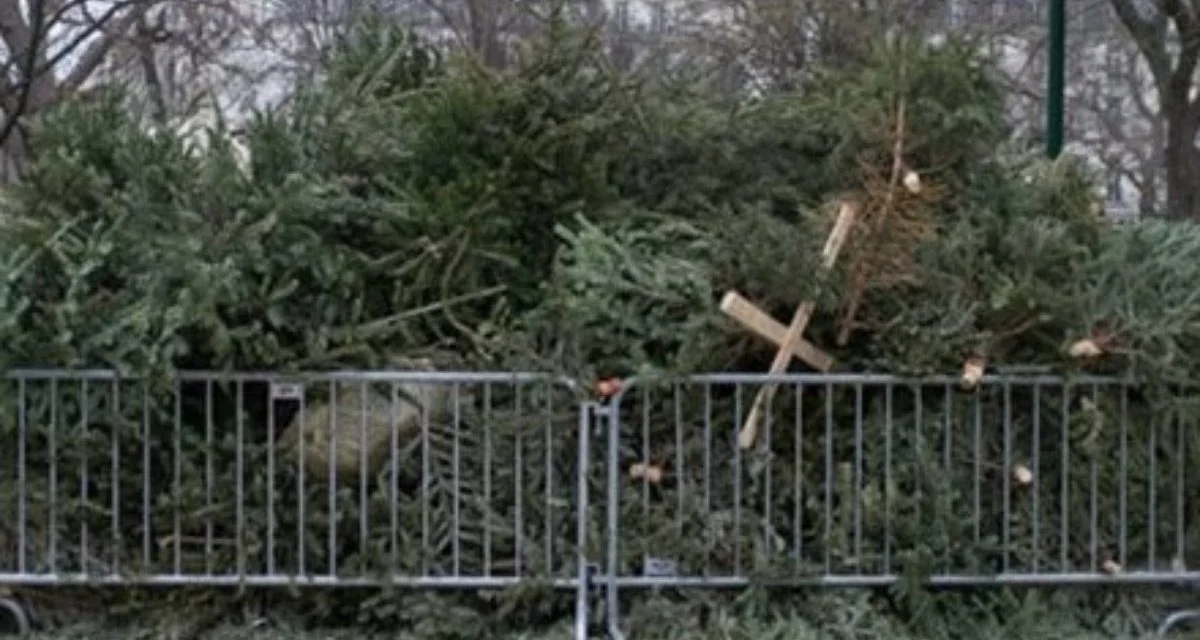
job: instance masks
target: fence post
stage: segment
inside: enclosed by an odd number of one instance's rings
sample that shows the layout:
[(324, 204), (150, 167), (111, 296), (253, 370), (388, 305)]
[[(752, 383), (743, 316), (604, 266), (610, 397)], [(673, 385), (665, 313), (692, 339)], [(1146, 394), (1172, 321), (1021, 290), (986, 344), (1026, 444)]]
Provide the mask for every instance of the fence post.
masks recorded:
[[(581, 402), (579, 406), (579, 423), (577, 525), (577, 578), (575, 632), (575, 640), (587, 640), (590, 617), (590, 596), (597, 580), (605, 580), (603, 599), (606, 605), (607, 633), (610, 640), (625, 640), (619, 628), (619, 612), (616, 589), (617, 542), (619, 511), (619, 448), (619, 434), (615, 420), (620, 400), (614, 399), (608, 404), (591, 401)], [(606, 521), (604, 534), (606, 549), (605, 571), (601, 570), (587, 558), (587, 532), (591, 524), (591, 511), (589, 486), (591, 466), (590, 440), (598, 434), (608, 434), (609, 453), (606, 457)]]
[(606, 470), (605, 556), (603, 572), (606, 634), (610, 640), (624, 640), (625, 636), (620, 625), (620, 606), (618, 596), (618, 580), (620, 568), (619, 550), (621, 483), (620, 454), (620, 429), (619, 410), (622, 398), (627, 391), (631, 381), (627, 380), (615, 394), (606, 399), (605, 404), (593, 403), (594, 413), (602, 426), (601, 432), (607, 435)]
[(579, 407), (578, 439), (577, 504), (576, 508), (577, 520), (577, 574), (576, 595), (575, 640), (587, 640), (589, 624), (589, 593), (591, 585), (591, 564), (587, 556), (588, 548), (588, 539), (587, 532), (590, 525), (589, 484), (590, 460), (591, 418), (595, 410), (595, 402), (582, 402)]

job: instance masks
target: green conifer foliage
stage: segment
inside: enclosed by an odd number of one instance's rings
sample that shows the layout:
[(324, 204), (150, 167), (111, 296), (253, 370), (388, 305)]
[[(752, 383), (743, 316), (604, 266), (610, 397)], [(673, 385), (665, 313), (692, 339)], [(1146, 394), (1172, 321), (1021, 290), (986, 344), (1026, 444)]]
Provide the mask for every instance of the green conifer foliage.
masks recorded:
[[(124, 109), (119, 94), (91, 104), (68, 104), (42, 120), (33, 135), (36, 158), (27, 181), (5, 193), (0, 241), (0, 362), (7, 366), (108, 367), (162, 381), (173, 369), (320, 369), (379, 366), (401, 355), (435, 355), (445, 368), (544, 368), (582, 378), (639, 373), (766, 369), (772, 349), (719, 316), (717, 299), (733, 287), (782, 320), (806, 298), (819, 304), (807, 337), (832, 353), (845, 370), (955, 373), (973, 353), (996, 365), (1035, 365), (1068, 372), (1087, 367), (1137, 375), (1146, 386), (1130, 400), (1136, 429), (1122, 436), (1090, 419), (1044, 416), (1045, 433), (1068, 431), (1076, 441), (1042, 440), (1047, 460), (1062, 446), (1076, 447), (1095, 464), (1106, 510), (1111, 506), (1116, 471), (1102, 453), (1165, 424), (1161, 403), (1196, 375), (1193, 355), (1200, 346), (1200, 234), (1192, 227), (1150, 223), (1116, 231), (1097, 219), (1091, 177), (1071, 160), (1049, 162), (1006, 149), (1002, 96), (986, 61), (965, 46), (880, 43), (869, 65), (821, 74), (795, 91), (742, 100), (610, 70), (594, 34), (552, 29), (503, 73), (437, 54), (405, 30), (374, 22), (352, 32), (329, 57), (323, 78), (300, 86), (288, 107), (257, 115), (247, 128), (251, 167), (241, 172), (221, 130), (199, 151), (166, 134), (150, 132)], [(873, 486), (867, 535), (880, 539), (879, 493), (905, 489), (891, 535), (900, 569), (919, 574), (930, 561), (994, 570), (1000, 550), (975, 541), (968, 463), (938, 467), (932, 447), (947, 424), (966, 424), (970, 399), (908, 398), (893, 407), (897, 438), (892, 486)], [(904, 158), (934, 196), (911, 203), (932, 231), (905, 247), (905, 274), (884, 286), (866, 287), (845, 345), (837, 345), (839, 311), (855, 273), (840, 267), (826, 275), (818, 266), (832, 202), (842, 197), (867, 199), (866, 178), (889, 174), (900, 102), (905, 105)], [(795, 565), (783, 541), (814, 535), (781, 515), (750, 532), (665, 488), (657, 510), (682, 504), (678, 530), (645, 515), (640, 491), (622, 497), (629, 565), (666, 545), (683, 566), (730, 561), (731, 540), (772, 532), (753, 560), (764, 573)], [(479, 523), (511, 522), (515, 471), (485, 486), (477, 474), (453, 480), (448, 450), (470, 460), (514, 458), (514, 435), (531, 426), (515, 419), (496, 422), (491, 443), (472, 430), (432, 432), (435, 548), (448, 545), (452, 485), (469, 501), (476, 528), (461, 540), (464, 556), (480, 557)], [(794, 487), (824, 482), (820, 429), (809, 429), (802, 453), (781, 444), (772, 458), (714, 461), (714, 478), (744, 474), (747, 501), (785, 515), (808, 498)], [(356, 612), (369, 621), (404, 621), (447, 634), (493, 628), (481, 608), (325, 594), (310, 611)], [(567, 550), (574, 541), (547, 493), (568, 501), (575, 477), (566, 461), (523, 486), (526, 520), (556, 524), (534, 541)], [(199, 449), (186, 455), (186, 487), (163, 485), (152, 501), (162, 518), (178, 507), (200, 519), (204, 457)], [(671, 397), (648, 394), (624, 407), (648, 415), (647, 438), (676, 442)], [(1112, 335), (1110, 354), (1085, 365), (1065, 354), (1066, 347), (1099, 331)], [(529, 460), (554, 459), (575, 448), (573, 428), (548, 445), (531, 436), (522, 450)], [(138, 457), (142, 406), (102, 427), (123, 431), (131, 460)], [(175, 418), (172, 389), (152, 387), (146, 393), (156, 425)], [(1154, 468), (1134, 463), (1126, 471), (1144, 487), (1172, 469), (1165, 459)], [(556, 599), (513, 607), (528, 620), (558, 614)], [(57, 524), (65, 530), (110, 522), (104, 514), (74, 513)], [(97, 443), (81, 437), (57, 453), (64, 469)], [(884, 421), (880, 397), (868, 396), (866, 424), (877, 435)], [(97, 479), (96, 491), (140, 487), (141, 477)], [(1058, 479), (1074, 492), (1089, 486), (1088, 465)], [(63, 419), (80, 417), (86, 396), (66, 394)], [(360, 543), (360, 554), (384, 553), (386, 532)], [(698, 456), (706, 444), (689, 432), (678, 453)], [(553, 406), (554, 417), (571, 425), (577, 409), (567, 402)], [(31, 448), (29, 462), (44, 479), (49, 455)], [(954, 460), (973, 459), (970, 438), (956, 439)], [(262, 442), (245, 452), (247, 468), (262, 468)], [(715, 408), (729, 416), (741, 398), (718, 395)], [(628, 436), (621, 443), (625, 457), (648, 455)], [(987, 456), (1004, 448), (995, 432), (983, 439)], [(847, 424), (852, 399), (839, 396), (839, 425)], [(1047, 500), (1043, 532), (1062, 517)], [(877, 479), (884, 462), (869, 455), (864, 469)], [(374, 517), (390, 508), (381, 494), (368, 505)], [(187, 424), (189, 444), (201, 441), (203, 424)], [(228, 435), (235, 420), (229, 408), (216, 431)], [(329, 566), (323, 547), (311, 551), (314, 566)], [(5, 440), (16, 432), (10, 415), (1, 422)], [(1019, 558), (1034, 553), (1027, 543), (1008, 550)], [(1027, 452), (1036, 446), (1024, 432), (1014, 437)], [(711, 499), (729, 505), (728, 489), (717, 488)], [(697, 469), (675, 485), (695, 489)], [(995, 409), (999, 397), (986, 391), (979, 402)], [(154, 435), (155, 450), (170, 451), (173, 444)], [(226, 437), (217, 448), (232, 458), (232, 444)], [(291, 528), (298, 513), (279, 516)]]

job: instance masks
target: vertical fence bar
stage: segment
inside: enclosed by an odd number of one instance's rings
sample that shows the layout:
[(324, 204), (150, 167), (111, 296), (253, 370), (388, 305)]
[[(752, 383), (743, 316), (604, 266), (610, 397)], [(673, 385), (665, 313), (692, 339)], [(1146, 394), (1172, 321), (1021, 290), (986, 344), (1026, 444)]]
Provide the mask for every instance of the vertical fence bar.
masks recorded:
[[(484, 384), (483, 393), (483, 422), (484, 456), (482, 468), (484, 501), (487, 505), (492, 503), (492, 485), (493, 447), (492, 432), (493, 428), (492, 415), (492, 382)], [(492, 570), (492, 526), (485, 526), (483, 532), (482, 554), (483, 560), (483, 572), (485, 577), (490, 577)]]
[(578, 420), (578, 441), (577, 496), (576, 568), (577, 572), (575, 626), (575, 640), (588, 640), (589, 610), (588, 598), (590, 585), (587, 532), (590, 524), (589, 485), (590, 459), (589, 441), (591, 436), (590, 429), (592, 415), (596, 412), (596, 406), (591, 403), (581, 403), (579, 407)]
[[(265, 569), (268, 575), (275, 575), (276, 571), (275, 560), (275, 533), (276, 529), (275, 494), (277, 424), (276, 419), (276, 400), (273, 393), (268, 392), (267, 405), (267, 425), (266, 460), (268, 477), (266, 490), (267, 512), (267, 527), (264, 553), (265, 557)], [(301, 440), (304, 440), (303, 425), (305, 421), (301, 420)], [(298, 458), (303, 461), (307, 461), (307, 455)], [(306, 462), (300, 462), (302, 469)], [(303, 491), (302, 483), (299, 492)]]
[(452, 426), (452, 534), (452, 576), (460, 577), (461, 567), (461, 534), (462, 530), (461, 511), (461, 439), (462, 435), (461, 414), (461, 401), (459, 384), (454, 383), (451, 390), (453, 407)]
[(47, 448), (49, 456), (48, 499), (48, 505), (46, 514), (48, 522), (48, 566), (51, 574), (58, 574), (58, 529), (59, 525), (58, 484), (58, 430), (60, 394), (57, 379), (51, 379), (50, 384), (50, 399)]
[[(328, 575), (336, 578), (338, 571), (337, 553), (338, 543), (337, 519), (338, 515), (338, 471), (337, 464), (340, 446), (340, 431), (343, 427), (339, 418), (340, 391), (338, 382), (330, 380), (329, 402), (329, 445), (327, 453), (328, 473), (326, 477), (327, 501), (326, 531), (328, 538), (327, 548), (328, 558)], [(301, 554), (306, 550), (301, 549)]]
[(892, 556), (893, 506), (895, 497), (893, 493), (893, 449), (894, 445), (893, 420), (894, 386), (890, 383), (886, 383), (884, 391), (884, 493), (885, 528), (883, 558), (883, 571), (887, 574), (892, 573)]
[(801, 575), (804, 569), (804, 547), (803, 532), (805, 524), (804, 511), (804, 506), (800, 497), (804, 495), (805, 490), (803, 468), (803, 437), (804, 433), (803, 412), (803, 394), (804, 388), (801, 383), (794, 386), (794, 400), (795, 404), (793, 429), (794, 433), (794, 453), (793, 464), (794, 484), (793, 489), (795, 497), (793, 508), (793, 528), (792, 545), (795, 558), (793, 571), (794, 575)]
[(1002, 513), (1001, 540), (1002, 554), (1001, 573), (1008, 573), (1010, 568), (1011, 530), (1012, 517), (1011, 492), (1012, 448), (1012, 385), (1007, 382), (1003, 384), (1002, 427), (1003, 448), (1002, 459)]
[[(737, 441), (738, 437), (737, 431), (743, 423), (743, 386), (737, 384), (735, 394), (734, 419), (730, 428), (729, 440), (731, 444), (730, 452), (734, 460), (733, 481), (733, 531), (740, 533), (741, 529), (742, 484), (742, 451)], [(741, 536), (735, 534), (733, 553), (734, 575), (742, 576), (742, 551)]]
[(623, 385), (616, 395), (610, 399), (606, 413), (607, 449), (606, 482), (607, 486), (605, 530), (607, 538), (606, 543), (605, 599), (606, 613), (606, 622), (610, 637), (619, 638), (623, 637), (621, 630), (619, 591), (618, 583), (621, 572), (619, 553), (621, 477), (620, 470), (620, 439), (621, 421), (620, 404), (629, 386)]
[(22, 377), (19, 381), (19, 409), (17, 455), (17, 475), (18, 481), (17, 511), (17, 534), (18, 538), (17, 561), (17, 572), (23, 575), (27, 572), (26, 565), (27, 545), (26, 534), (28, 526), (26, 509), (28, 499), (26, 481), (26, 442), (28, 426), (28, 420), (26, 402), (26, 380)]
[(399, 385), (394, 380), (389, 383), (388, 413), (389, 441), (389, 456), (390, 460), (388, 477), (389, 503), (388, 509), (389, 523), (389, 565), (386, 573), (390, 583), (394, 578), (400, 563), (399, 519), (399, 501), (400, 497), (399, 480), (400, 471), (399, 450), (400, 445), (398, 408), (399, 396)]
[[(80, 417), (79, 422), (81, 438), (83, 445), (80, 450), (80, 458), (79, 469), (80, 473), (79, 498), (81, 505), (87, 505), (90, 499), (88, 466), (90, 457), (88, 453), (90, 447), (88, 422), (89, 418), (89, 411), (88, 380), (80, 380)], [(89, 560), (90, 552), (88, 518), (83, 516), (80, 520), (79, 550), (80, 556), (79, 563), (80, 571), (85, 575), (89, 573)]]
[(114, 377), (110, 389), (109, 404), (109, 414), (112, 421), (110, 440), (111, 502), (110, 508), (111, 512), (110, 518), (112, 551), (109, 574), (121, 571), (121, 550), (123, 538), (121, 531), (120, 515), (122, 500), (121, 501), (120, 474), (121, 465), (120, 446), (121, 425), (122, 419), (120, 405), (120, 379)]
[[(307, 540), (306, 542), (307, 515), (306, 511), (308, 486), (306, 475), (310, 458), (307, 452), (296, 457), (297, 477), (296, 504), (297, 513), (296, 524), (296, 555), (297, 571), (302, 575), (307, 574), (306, 558)], [(305, 411), (305, 403), (301, 397), (297, 423), (300, 443), (307, 442), (307, 436), (308, 422)], [(273, 433), (276, 427), (273, 419), (276, 400), (276, 395), (273, 391), (269, 398), (271, 417), (269, 428)], [(274, 451), (274, 444), (272, 440), (269, 451), (273, 461)], [(331, 431), (331, 440), (333, 435)]]
[(235, 385), (235, 468), (234, 472), (235, 490), (235, 530), (236, 572), (239, 579), (244, 580), (248, 571), (246, 551), (247, 536), (246, 531), (245, 486), (245, 448), (244, 385), (243, 381), (238, 380)]
[(1033, 515), (1031, 524), (1032, 552), (1033, 559), (1031, 568), (1035, 573), (1041, 570), (1042, 556), (1040, 535), (1042, 515), (1040, 510), (1041, 476), (1041, 462), (1040, 458), (1041, 438), (1041, 402), (1042, 388), (1040, 384), (1035, 383), (1032, 389), (1032, 406), (1031, 410), (1032, 430), (1030, 459), (1032, 478), (1031, 494), (1032, 498), (1032, 511)]
[(213, 517), (214, 494), (216, 473), (214, 460), (215, 452), (214, 381), (210, 378), (204, 381), (204, 411), (205, 417), (204, 438), (205, 442), (204, 465), (205, 486), (204, 491), (205, 511), (204, 536), (205, 558), (204, 562), (206, 574), (212, 575), (216, 570), (213, 564), (215, 537), (215, 529)]
[[(359, 540), (365, 540), (369, 539), (369, 512), (370, 508), (369, 495), (369, 479), (370, 475), (368, 457), (368, 450), (370, 446), (368, 438), (368, 415), (372, 413), (372, 405), (371, 392), (364, 380), (360, 386), (359, 393), (360, 409), (358, 429), (358, 480)], [(370, 568), (368, 554), (362, 554), (359, 559), (359, 573), (364, 576), (368, 574)]]

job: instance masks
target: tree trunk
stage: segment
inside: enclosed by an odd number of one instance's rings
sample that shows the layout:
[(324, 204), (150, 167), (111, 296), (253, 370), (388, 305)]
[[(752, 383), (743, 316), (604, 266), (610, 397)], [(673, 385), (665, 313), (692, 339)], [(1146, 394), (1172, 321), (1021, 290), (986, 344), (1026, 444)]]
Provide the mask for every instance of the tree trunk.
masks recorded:
[(1172, 219), (1200, 221), (1200, 159), (1196, 148), (1197, 122), (1186, 94), (1169, 96), (1164, 105), (1167, 123), (1165, 152), (1167, 205), (1166, 216)]

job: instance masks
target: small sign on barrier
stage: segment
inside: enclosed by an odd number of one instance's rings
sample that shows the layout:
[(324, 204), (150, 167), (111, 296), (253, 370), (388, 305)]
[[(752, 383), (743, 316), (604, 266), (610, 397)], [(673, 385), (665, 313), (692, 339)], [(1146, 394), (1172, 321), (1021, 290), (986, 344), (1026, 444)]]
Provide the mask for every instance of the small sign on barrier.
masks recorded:
[(293, 400), (298, 401), (303, 399), (304, 395), (304, 385), (300, 383), (272, 382), (270, 385), (270, 400)]
[(643, 575), (647, 577), (676, 577), (678, 574), (678, 563), (674, 560), (667, 558), (661, 558), (645, 556), (643, 562)]

